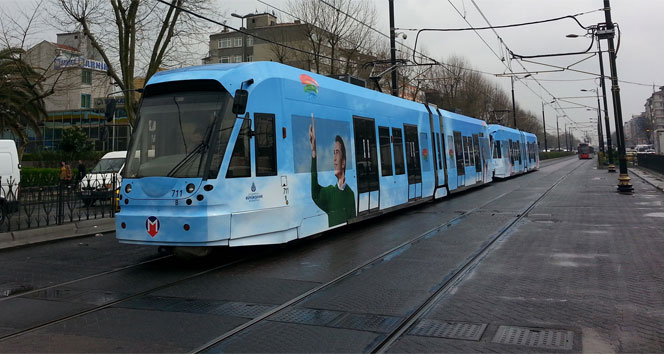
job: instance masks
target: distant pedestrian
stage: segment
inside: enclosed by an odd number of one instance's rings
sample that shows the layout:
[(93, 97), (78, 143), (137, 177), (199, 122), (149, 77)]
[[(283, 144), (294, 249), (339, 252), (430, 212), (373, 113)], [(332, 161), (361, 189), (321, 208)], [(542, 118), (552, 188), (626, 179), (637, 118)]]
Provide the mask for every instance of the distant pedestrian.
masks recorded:
[(86, 175), (86, 169), (85, 165), (82, 160), (78, 160), (78, 166), (77, 179), (78, 181), (82, 181)]
[(61, 184), (66, 185), (71, 183), (73, 177), (73, 173), (71, 169), (71, 166), (64, 161), (61, 161), (60, 174), (60, 180)]
[(59, 179), (61, 184), (66, 184), (67, 170), (65, 161), (61, 161), (60, 164), (60, 170)]

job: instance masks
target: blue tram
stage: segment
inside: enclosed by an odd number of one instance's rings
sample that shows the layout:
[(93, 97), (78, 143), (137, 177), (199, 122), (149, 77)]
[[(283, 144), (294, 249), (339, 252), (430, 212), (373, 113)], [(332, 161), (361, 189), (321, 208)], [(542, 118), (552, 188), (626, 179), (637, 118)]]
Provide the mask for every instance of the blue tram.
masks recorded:
[(539, 159), (537, 139), (535, 135), (499, 125), (489, 125), (490, 138), (493, 148), (493, 160), (494, 177), (499, 178), (505, 178), (537, 169), (539, 166)]
[[(491, 182), (496, 164), (491, 141), (492, 128), (480, 120), (441, 110), (434, 106), (413, 102), (277, 63), (255, 62), (238, 64), (205, 65), (156, 73), (146, 85), (138, 119), (128, 151), (120, 199), (121, 211), (116, 214), (117, 239), (124, 243), (187, 247), (260, 245), (284, 243), (397, 209)], [(510, 153), (527, 152), (523, 141), (515, 139)], [(518, 169), (523, 170), (525, 155), (519, 155)], [(494, 140), (503, 138), (501, 133)]]

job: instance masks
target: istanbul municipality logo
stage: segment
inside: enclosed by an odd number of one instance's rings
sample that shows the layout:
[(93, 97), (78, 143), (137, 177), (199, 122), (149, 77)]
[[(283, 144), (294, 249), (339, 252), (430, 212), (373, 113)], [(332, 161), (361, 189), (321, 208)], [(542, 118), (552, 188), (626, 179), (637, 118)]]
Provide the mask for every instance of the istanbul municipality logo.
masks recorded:
[(256, 193), (257, 187), (256, 189), (255, 183), (252, 182), (251, 189), (251, 193), (248, 194), (245, 198), (245, 200), (250, 202), (257, 201), (263, 198), (263, 195), (259, 193)]

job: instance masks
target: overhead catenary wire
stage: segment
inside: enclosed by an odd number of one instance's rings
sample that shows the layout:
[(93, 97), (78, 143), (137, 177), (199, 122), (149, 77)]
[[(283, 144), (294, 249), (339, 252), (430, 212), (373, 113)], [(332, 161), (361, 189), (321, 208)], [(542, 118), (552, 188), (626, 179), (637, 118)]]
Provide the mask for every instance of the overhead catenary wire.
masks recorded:
[[(308, 23), (308, 22), (298, 16), (295, 15), (276, 6), (265, 1), (261, 0), (256, 0), (259, 2), (271, 8), (289, 16), (294, 19), (300, 20), (303, 23)], [(378, 31), (372, 28), (374, 27), (372, 27), (367, 25), (363, 22), (359, 22), (363, 25), (373, 30)], [(372, 52), (369, 50), (365, 47), (360, 47), (360, 49), (364, 49), (365, 53)], [(412, 84), (415, 80), (408, 78), (408, 82)], [(351, 17), (354, 21), (359, 21), (355, 19)], [(409, 65), (400, 65), (403, 66), (411, 66)], [(331, 6), (332, 5), (326, 4), (327, 6)], [(425, 72), (430, 70), (431, 69), (427, 69)], [(342, 40), (346, 40), (343, 37)], [(421, 72), (418, 76), (422, 74)], [(345, 12), (341, 12), (344, 13), (345, 15)], [(336, 10), (339, 11), (341, 10)]]
[[(484, 20), (491, 28), (494, 33), (500, 40), (500, 41), (514, 58), (514, 53), (507, 45), (497, 32), (496, 30), (497, 26), (493, 26), (474, 0), (471, 1)], [(583, 26), (576, 17), (598, 11), (602, 9), (597, 10), (588, 11), (573, 15), (562, 16), (562, 17), (552, 19), (537, 21), (530, 21), (536, 23), (541, 23), (561, 20), (567, 18), (573, 18), (576, 23), (581, 27), (585, 29), (590, 28), (587, 26)], [(555, 96), (536, 79), (532, 79), (548, 94), (557, 102)], [(525, 82), (521, 82), (534, 94), (541, 99), (544, 104), (547, 101), (539, 94), (533, 90)], [(515, 57), (517, 62), (524, 70), (528, 71), (528, 69)], [(562, 110), (565, 116), (569, 121), (574, 122), (564, 110)], [(506, 65), (511, 72), (513, 72), (510, 66)], [(456, 9), (450, 0), (447, 1)], [(561, 108), (559, 102), (557, 107)], [(517, 82), (521, 79), (517, 77)], [(470, 24), (464, 17), (465, 21)], [(555, 107), (552, 106), (556, 111)]]
[(210, 18), (187, 9), (177, 5), (169, 3), (164, 0), (156, 0), (156, 1), (168, 6), (175, 8), (190, 15), (233, 30), (239, 33), (241, 33), (266, 42), (302, 53), (309, 55), (315, 55), (321, 58), (327, 59), (344, 63), (348, 63), (350, 60), (345, 60), (324, 55), (315, 53), (285, 44), (277, 42), (272, 40), (246, 31), (241, 29), (234, 28), (234, 27)]

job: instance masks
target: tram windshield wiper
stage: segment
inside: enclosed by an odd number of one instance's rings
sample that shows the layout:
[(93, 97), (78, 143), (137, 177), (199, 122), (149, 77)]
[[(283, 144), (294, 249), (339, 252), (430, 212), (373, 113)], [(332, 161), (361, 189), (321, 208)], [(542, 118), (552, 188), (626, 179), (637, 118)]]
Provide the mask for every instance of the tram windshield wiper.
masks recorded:
[(182, 167), (186, 165), (193, 160), (193, 157), (200, 153), (202, 157), (202, 155), (209, 147), (209, 142), (211, 135), (212, 131), (212, 127), (215, 126), (218, 116), (215, 111), (214, 117), (211, 123), (207, 127), (204, 139), (198, 144), (177, 163), (166, 175), (166, 177), (173, 177), (177, 171), (179, 171)]

